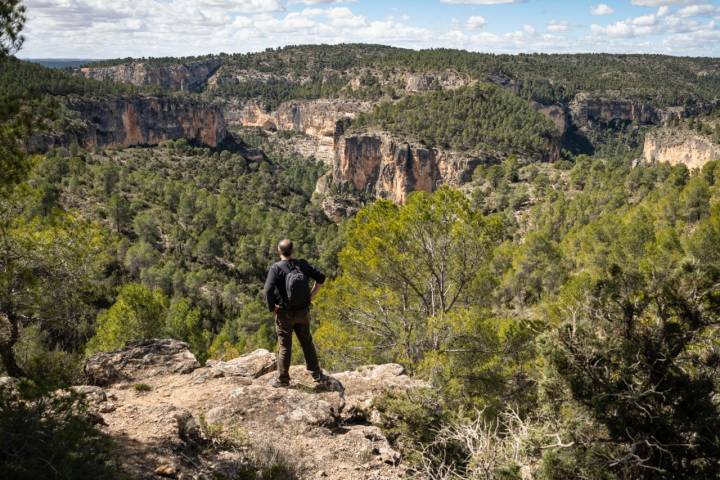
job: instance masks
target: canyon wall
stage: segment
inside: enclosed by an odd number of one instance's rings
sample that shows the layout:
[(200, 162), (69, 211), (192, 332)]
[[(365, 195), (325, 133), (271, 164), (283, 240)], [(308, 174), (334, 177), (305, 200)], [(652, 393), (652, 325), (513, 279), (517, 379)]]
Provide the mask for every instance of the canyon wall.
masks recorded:
[(76, 118), (72, 127), (59, 132), (47, 132), (37, 133), (29, 139), (25, 149), (32, 152), (42, 152), (54, 147), (65, 146), (75, 142), (84, 149), (113, 146), (122, 147), (141, 145), (155, 145), (164, 141), (183, 138), (212, 147), (218, 146), (227, 136), (226, 126), (222, 113), (217, 107), (190, 100), (167, 97), (136, 96), (138, 97), (117, 97), (97, 99), (69, 99), (66, 106)]
[(404, 202), (412, 191), (432, 192), (442, 184), (459, 185), (470, 180), (472, 172), (477, 165), (491, 160), (478, 157), (473, 157), (408, 143), (394, 138), (386, 133), (368, 133), (339, 137), (335, 147), (335, 162), (332, 173), (332, 184), (340, 191), (367, 194), (380, 198), (387, 198), (396, 202)]
[(139, 86), (152, 85), (175, 91), (197, 92), (203, 90), (206, 86), (210, 77), (217, 71), (222, 63), (216, 59), (210, 59), (195, 62), (163, 65), (149, 65), (141, 61), (137, 61), (111, 66), (97, 66), (81, 68), (80, 72), (87, 78), (103, 81), (112, 81), (131, 84)]
[(648, 163), (667, 162), (674, 165), (679, 164), (684, 164), (689, 168), (699, 168), (709, 161), (720, 160), (720, 146), (707, 137), (693, 132), (679, 130), (659, 129), (648, 134), (645, 139), (643, 154), (644, 161)]
[(352, 118), (360, 112), (369, 110), (372, 106), (367, 102), (351, 99), (319, 99), (315, 100), (301, 100), (284, 102), (274, 112), (267, 112), (260, 103), (251, 101), (244, 104), (238, 104), (234, 106), (225, 106), (226, 118), (230, 125), (236, 124), (248, 127), (259, 127), (268, 129), (287, 130), (294, 130), (311, 136), (333, 138), (336, 132), (336, 123), (342, 118)]
[(346, 124), (360, 112), (369, 110), (372, 105), (368, 102), (351, 99), (319, 99), (315, 100), (302, 100), (283, 102), (276, 111), (267, 112), (262, 104), (253, 101), (244, 103), (240, 102), (227, 101), (219, 103), (229, 126), (258, 127), (269, 131), (284, 130), (292, 130), (306, 135), (310, 138), (303, 141), (296, 139), (298, 150), (306, 153), (312, 150), (315, 157), (329, 166), (333, 165), (335, 140), (342, 134)]
[(718, 106), (718, 102), (704, 103), (692, 103), (682, 106), (656, 107), (651, 104), (629, 99), (613, 98), (606, 98), (595, 96), (585, 93), (579, 93), (567, 106), (572, 123), (580, 129), (590, 128), (599, 124), (608, 124), (615, 121), (626, 122), (633, 122), (646, 125), (657, 125), (662, 124), (672, 118), (681, 119), (690, 117), (709, 112)]

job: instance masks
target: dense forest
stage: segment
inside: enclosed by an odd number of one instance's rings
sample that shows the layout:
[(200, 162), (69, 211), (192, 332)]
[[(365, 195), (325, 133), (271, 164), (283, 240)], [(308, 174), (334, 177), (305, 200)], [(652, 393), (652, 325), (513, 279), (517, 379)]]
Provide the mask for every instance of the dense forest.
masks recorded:
[(353, 123), (354, 130), (374, 127), (409, 139), (416, 138), (427, 146), (465, 151), (475, 149), (495, 150), (523, 155), (523, 157), (540, 159), (547, 156), (555, 133), (553, 124), (529, 105), (526, 101), (495, 86), (477, 84), (456, 90), (434, 92), (426, 95), (407, 97), (395, 103), (387, 102), (379, 104), (368, 114), (361, 114)]
[[(644, 101), (657, 106), (682, 105), (691, 101), (711, 102), (716, 100), (716, 93), (720, 87), (720, 62), (712, 58), (690, 58), (648, 55), (576, 54), (572, 55), (550, 54), (499, 55), (447, 49), (409, 50), (378, 45), (345, 44), (341, 45), (314, 45), (292, 46), (245, 54), (223, 54), (201, 57), (124, 59), (108, 60), (90, 64), (102, 66), (116, 65), (133, 61), (142, 61), (154, 66), (165, 66), (192, 62), (214, 58), (231, 70), (239, 71), (249, 69), (286, 78), (297, 84), (305, 83), (306, 79), (332, 72), (345, 78), (365, 71), (379, 80), (390, 76), (397, 71), (424, 72), (455, 71), (481, 81), (516, 82), (523, 97), (546, 103), (570, 101), (579, 92), (587, 92), (594, 95), (627, 98)], [(285, 91), (285, 99), (302, 98), (308, 92), (297, 90), (298, 97), (293, 97), (294, 92), (281, 82), (270, 98), (277, 97)], [(374, 91), (377, 98), (385, 93), (382, 89), (368, 90), (362, 89), (360, 94), (365, 97)], [(355, 95), (353, 90), (345, 89), (343, 95)], [(253, 80), (247, 80), (248, 85), (244, 88), (252, 88)]]
[[(387, 398), (379, 405), (388, 431), (416, 468), (452, 468), (462, 476), (477, 477), (476, 463), (486, 452), (477, 444), (458, 446), (446, 436), (478, 420), (470, 412), (480, 408), (484, 421), (498, 420), (500, 430), (475, 431), (495, 449), (494, 476), (511, 475), (520, 464), (539, 462), (539, 477), (637, 478), (646, 469), (661, 469), (669, 479), (683, 471), (703, 476), (717, 469), (713, 422), (718, 413), (711, 399), (717, 381), (714, 357), (717, 226), (716, 198), (720, 165), (712, 161), (702, 171), (690, 172), (683, 166), (633, 166), (630, 159), (579, 157), (572, 163), (487, 166), (476, 172), (473, 198), (446, 187), (433, 194), (414, 193), (403, 207), (381, 200), (363, 209), (340, 233), (314, 209), (308, 194), (320, 167), (299, 159), (246, 160), (228, 153), (214, 153), (175, 142), (162, 147), (99, 152), (57, 151), (36, 160), (27, 181), (5, 199), (5, 246), (24, 260), (4, 265), (15, 282), (23, 280), (27, 296), (12, 299), (17, 312), (27, 319), (15, 349), (18, 365), (37, 385), (52, 388), (73, 382), (85, 353), (118, 347), (131, 338), (167, 335), (186, 340), (200, 358), (228, 358), (273, 342), (270, 318), (257, 295), (280, 228), (298, 241), (302, 254), (335, 276), (315, 305), (316, 336), (326, 368), (336, 370), (368, 363), (395, 361), (437, 386), (437, 390)], [(262, 142), (262, 133), (247, 132), (246, 141)], [(42, 278), (22, 276), (23, 271), (44, 271)], [(513, 458), (511, 448), (522, 448), (522, 458)], [(637, 397), (639, 391), (664, 393)], [(432, 272), (445, 270), (442, 280)]]
[[(39, 114), (61, 116), (64, 97), (153, 93), (147, 89), (93, 81), (7, 57), (0, 60), (0, 351), (3, 373), (19, 379), (17, 390), (0, 383), (0, 470), (12, 478), (119, 478), (115, 446), (86, 414), (84, 399), (56, 391), (83, 382), (83, 362), (93, 353), (121, 348), (134, 339), (169, 337), (185, 341), (199, 360), (230, 359), (260, 347), (274, 348), (273, 318), (263, 303), (262, 284), (281, 237), (293, 238), (300, 256), (319, 266), (330, 278), (312, 306), (313, 330), (325, 369), (337, 371), (374, 363), (396, 362), (429, 386), (406, 393), (389, 393), (375, 400), (376, 421), (401, 455), (410, 478), (525, 479), (640, 479), (716, 478), (720, 472), (720, 348), (720, 158), (692, 171), (684, 165), (638, 163), (638, 143), (647, 126), (630, 125), (593, 133), (605, 136), (592, 156), (568, 152), (558, 161), (541, 163), (553, 126), (525, 100), (568, 101), (580, 90), (610, 95), (616, 92), (662, 106), (715, 100), (720, 87), (717, 72), (718, 60), (626, 55), (489, 55), (447, 50), (412, 51), (379, 46), (344, 45), (291, 47), (252, 54), (216, 56), (234, 68), (311, 78), (229, 84), (219, 94), (236, 98), (262, 98), (274, 105), (288, 98), (313, 98), (346, 94), (344, 73), (328, 76), (317, 72), (359, 68), (367, 74), (356, 96), (386, 100), (358, 118), (353, 128), (377, 127), (432, 145), (468, 151), (489, 146), (502, 151), (501, 162), (478, 166), (462, 189), (444, 186), (431, 193), (413, 192), (403, 205), (378, 199), (338, 224), (329, 221), (312, 194), (327, 165), (277, 146), (294, 133), (238, 129), (235, 147), (211, 149), (175, 139), (156, 146), (84, 150), (73, 144), (32, 156), (18, 149)], [(458, 70), (484, 83), (395, 100), (376, 75), (401, 67), (414, 71)], [(17, 0), (0, 7), (0, 22), (16, 34), (1, 43), (4, 57), (20, 48), (23, 9)], [(717, 137), (714, 115), (683, 121), (683, 127)], [(521, 81), (518, 95), (483, 82), (493, 74)], [(178, 59), (145, 59), (152, 65), (174, 64)], [(249, 478), (276, 478), (254, 472)]]

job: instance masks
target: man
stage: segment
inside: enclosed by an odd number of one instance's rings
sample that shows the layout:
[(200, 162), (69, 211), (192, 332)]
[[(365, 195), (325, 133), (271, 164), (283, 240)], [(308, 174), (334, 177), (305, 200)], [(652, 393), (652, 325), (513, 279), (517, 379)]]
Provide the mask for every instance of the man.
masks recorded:
[[(278, 376), (270, 384), (276, 387), (288, 387), (290, 382), (289, 371), (292, 347), (292, 334), (294, 330), (303, 350), (307, 369), (311, 372), (314, 379), (318, 384), (324, 384), (327, 380), (320, 367), (310, 331), (310, 304), (325, 280), (325, 275), (306, 261), (292, 258), (294, 244), (288, 239), (282, 239), (277, 246), (281, 260), (272, 265), (268, 273), (264, 288), (268, 309), (275, 314), (275, 321), (279, 344), (277, 363)], [(315, 281), (312, 291), (309, 287), (310, 278)]]

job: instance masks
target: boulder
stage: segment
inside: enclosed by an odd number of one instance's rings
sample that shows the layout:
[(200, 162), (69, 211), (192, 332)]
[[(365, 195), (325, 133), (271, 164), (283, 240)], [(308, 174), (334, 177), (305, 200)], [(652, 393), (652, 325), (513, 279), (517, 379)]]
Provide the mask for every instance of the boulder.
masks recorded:
[(105, 353), (99, 353), (90, 357), (85, 364), (84, 370), (90, 384), (104, 386), (123, 381), (128, 382), (141, 380), (162, 375), (190, 373), (200, 366), (198, 362), (185, 343), (174, 339), (151, 339), (129, 342), (125, 348)]
[(429, 383), (407, 376), (403, 367), (398, 364), (390, 363), (390, 364), (362, 366), (356, 370), (342, 372), (332, 375), (335, 379), (343, 384), (346, 392), (344, 416), (348, 419), (365, 419), (370, 420), (374, 417), (372, 409), (373, 398), (385, 392), (429, 387)]
[(0, 389), (4, 389), (13, 390), (17, 389), (19, 384), (19, 380), (13, 377), (7, 376), (0, 376)]
[(226, 376), (238, 376), (250, 378), (258, 378), (276, 369), (276, 358), (275, 354), (265, 349), (259, 349), (250, 353), (229, 361), (209, 360), (206, 364), (207, 367), (216, 372), (220, 372)]

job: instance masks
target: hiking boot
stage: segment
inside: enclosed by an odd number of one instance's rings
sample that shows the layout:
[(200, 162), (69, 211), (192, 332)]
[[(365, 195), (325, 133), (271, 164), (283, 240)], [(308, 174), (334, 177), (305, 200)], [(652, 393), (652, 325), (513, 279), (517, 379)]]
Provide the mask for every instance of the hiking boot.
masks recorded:
[(318, 373), (313, 373), (312, 376), (316, 384), (324, 385), (328, 383), (330, 377), (321, 372)]
[(272, 379), (272, 380), (268, 382), (268, 385), (275, 388), (286, 388), (290, 386), (290, 382), (287, 380), (283, 380), (276, 377)]

